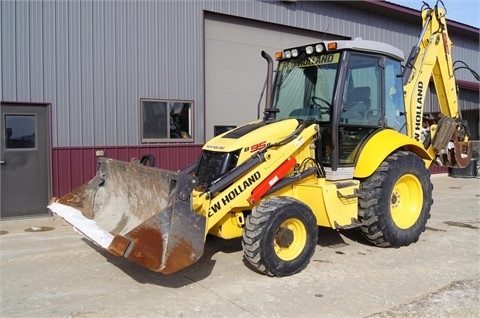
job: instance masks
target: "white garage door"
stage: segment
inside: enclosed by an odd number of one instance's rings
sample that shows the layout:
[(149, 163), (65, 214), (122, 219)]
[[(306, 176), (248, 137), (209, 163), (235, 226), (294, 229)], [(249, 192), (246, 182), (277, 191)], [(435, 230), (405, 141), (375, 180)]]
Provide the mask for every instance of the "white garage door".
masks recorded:
[[(323, 34), (244, 19), (212, 14), (207, 16), (205, 22), (205, 53), (206, 127), (206, 141), (214, 136), (214, 126), (238, 126), (257, 119), (259, 101), (265, 81), (267, 64), (260, 54), (263, 49), (274, 58), (275, 52), (290, 47), (303, 45), (323, 39), (333, 39)], [(260, 114), (263, 113), (264, 102), (262, 99)]]

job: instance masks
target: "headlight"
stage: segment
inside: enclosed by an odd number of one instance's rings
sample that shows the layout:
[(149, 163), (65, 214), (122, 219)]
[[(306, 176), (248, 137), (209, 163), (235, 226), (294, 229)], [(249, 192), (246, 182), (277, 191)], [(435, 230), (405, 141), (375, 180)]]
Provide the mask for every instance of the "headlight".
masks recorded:
[(293, 57), (297, 57), (298, 55), (298, 50), (297, 49), (293, 49), (291, 52), (291, 56)]

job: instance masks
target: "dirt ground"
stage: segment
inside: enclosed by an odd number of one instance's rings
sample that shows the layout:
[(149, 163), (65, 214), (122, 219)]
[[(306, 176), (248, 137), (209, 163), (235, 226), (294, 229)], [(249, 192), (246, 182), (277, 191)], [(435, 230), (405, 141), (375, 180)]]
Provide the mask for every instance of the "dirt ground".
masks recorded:
[(397, 249), (372, 247), (360, 236), (358, 230), (338, 231), (321, 228), (318, 246), (309, 266), (299, 274), (290, 277), (272, 278), (257, 274), (244, 263), (240, 240), (223, 241), (216, 238), (208, 238), (204, 256), (195, 265), (168, 276), (152, 272), (122, 258), (118, 258), (91, 244), (58, 217), (43, 217), (0, 221), (0, 317), (286, 317), (480, 317), (480, 178), (451, 178), (446, 175), (433, 175), (434, 203), (427, 229), (415, 244)]

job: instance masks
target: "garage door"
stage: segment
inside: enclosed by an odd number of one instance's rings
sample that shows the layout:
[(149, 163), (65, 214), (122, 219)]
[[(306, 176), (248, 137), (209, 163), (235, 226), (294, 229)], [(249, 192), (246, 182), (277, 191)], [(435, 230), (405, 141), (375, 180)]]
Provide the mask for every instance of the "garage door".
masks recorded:
[[(206, 141), (213, 137), (215, 126), (219, 130), (226, 127), (238, 126), (257, 119), (259, 101), (265, 81), (267, 64), (260, 54), (263, 49), (273, 57), (275, 52), (290, 47), (302, 45), (324, 39), (333, 39), (324, 34), (266, 23), (220, 15), (208, 14), (205, 20), (205, 86)], [(264, 105), (262, 100), (260, 107), (262, 114)]]

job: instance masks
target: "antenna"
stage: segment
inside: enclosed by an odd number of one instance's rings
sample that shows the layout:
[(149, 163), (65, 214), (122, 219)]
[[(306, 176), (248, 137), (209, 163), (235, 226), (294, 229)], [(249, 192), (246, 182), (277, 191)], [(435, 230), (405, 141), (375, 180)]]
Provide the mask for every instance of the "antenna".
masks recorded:
[(327, 33), (328, 30), (330, 26), (330, 25), (329, 23), (322, 37), (321, 42), (323, 42)]

